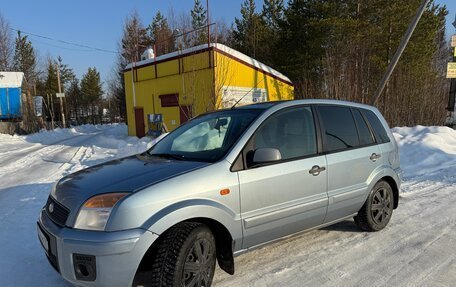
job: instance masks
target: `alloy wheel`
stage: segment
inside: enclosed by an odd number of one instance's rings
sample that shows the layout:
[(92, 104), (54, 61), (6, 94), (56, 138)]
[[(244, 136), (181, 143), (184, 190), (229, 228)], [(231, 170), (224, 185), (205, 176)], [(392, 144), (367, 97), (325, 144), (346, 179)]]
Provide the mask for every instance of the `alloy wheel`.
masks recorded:
[(184, 265), (182, 280), (182, 286), (187, 287), (198, 287), (202, 286), (206, 287), (210, 286), (211, 281), (214, 256), (213, 255), (214, 251), (211, 243), (206, 239), (199, 239), (194, 242), (192, 247), (187, 255)]
[(371, 216), (373, 221), (377, 224), (381, 224), (390, 218), (392, 213), (393, 207), (392, 197), (390, 192), (384, 188), (379, 188), (373, 196), (371, 208)]

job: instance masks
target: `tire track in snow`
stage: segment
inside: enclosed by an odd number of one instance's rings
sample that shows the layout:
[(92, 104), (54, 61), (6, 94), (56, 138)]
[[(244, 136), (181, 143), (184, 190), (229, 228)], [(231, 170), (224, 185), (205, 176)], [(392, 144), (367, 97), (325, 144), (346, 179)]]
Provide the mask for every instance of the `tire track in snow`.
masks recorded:
[[(28, 152), (18, 160), (0, 168), (0, 172), (2, 175), (2, 181), (0, 185), (4, 187), (12, 186), (16, 185), (16, 182), (26, 183), (30, 182), (45, 182), (54, 181), (62, 176), (62, 168), (64, 168), (66, 163), (69, 163), (81, 149), (81, 147), (87, 148), (84, 145), (90, 142), (93, 138), (103, 134), (103, 130), (102, 132), (84, 134), (58, 141), (58, 145), (51, 145), (40, 147), (31, 153)], [(40, 174), (36, 173), (36, 169), (40, 169), (44, 172)]]
[[(7, 157), (1, 157), (2, 166), (0, 168), (0, 173), (6, 172), (27, 166), (29, 163), (33, 162), (38, 158), (42, 157), (43, 155), (50, 154), (57, 152), (65, 148), (65, 143), (69, 141), (73, 141), (78, 138), (86, 136), (92, 134), (81, 134), (53, 142), (45, 145), (39, 144), (35, 144), (29, 147), (24, 148), (17, 152), (11, 152), (7, 153)], [(3, 163), (7, 163), (6, 165)]]

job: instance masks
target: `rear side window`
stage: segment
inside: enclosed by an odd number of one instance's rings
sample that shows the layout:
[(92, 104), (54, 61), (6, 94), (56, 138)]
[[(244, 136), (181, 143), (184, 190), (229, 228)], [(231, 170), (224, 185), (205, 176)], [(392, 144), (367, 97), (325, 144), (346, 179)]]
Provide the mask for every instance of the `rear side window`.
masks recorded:
[(350, 108), (338, 106), (319, 106), (318, 108), (324, 127), (324, 136), (326, 143), (326, 151), (336, 151), (359, 146), (359, 140), (356, 126)]
[(372, 129), (377, 142), (378, 143), (385, 143), (390, 141), (390, 140), (386, 131), (384, 127), (378, 118), (375, 114), (375, 113), (369, 110), (362, 110), (363, 115), (365, 116), (369, 123)]
[(360, 146), (372, 144), (374, 143), (374, 139), (368, 127), (359, 110), (355, 109), (352, 109), (356, 124), (358, 129), (360, 145), (362, 145)]

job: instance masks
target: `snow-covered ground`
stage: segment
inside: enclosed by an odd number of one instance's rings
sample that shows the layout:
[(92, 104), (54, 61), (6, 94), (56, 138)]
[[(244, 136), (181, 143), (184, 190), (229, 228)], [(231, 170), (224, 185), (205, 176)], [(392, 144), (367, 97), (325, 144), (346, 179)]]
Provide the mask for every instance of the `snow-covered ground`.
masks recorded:
[[(237, 257), (235, 276), (229, 276), (218, 268), (214, 282), (214, 286), (455, 286), (456, 278), (456, 131), (443, 127), (426, 127), (419, 126), (411, 128), (394, 128), (393, 132), (400, 146), (401, 162), (404, 173), (400, 204), (387, 228), (377, 233), (360, 232), (350, 220), (333, 226), (295, 236)], [(44, 205), (52, 184), (62, 176), (88, 166), (112, 159), (143, 151), (152, 144), (149, 140), (126, 136), (126, 125), (114, 125), (92, 126), (88, 125), (69, 129), (63, 129), (26, 136), (0, 135), (0, 286), (69, 286), (48, 264), (36, 235), (36, 221), (39, 210)]]

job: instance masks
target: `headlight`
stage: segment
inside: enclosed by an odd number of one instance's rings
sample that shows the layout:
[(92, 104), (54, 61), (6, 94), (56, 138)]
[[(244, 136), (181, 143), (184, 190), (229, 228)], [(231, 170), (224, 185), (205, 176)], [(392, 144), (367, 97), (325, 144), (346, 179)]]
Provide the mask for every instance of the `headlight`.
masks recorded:
[(130, 193), (109, 193), (95, 196), (86, 201), (79, 211), (74, 227), (74, 228), (78, 229), (91, 230), (96, 230), (100, 231), (104, 230), (112, 209), (118, 201)]

